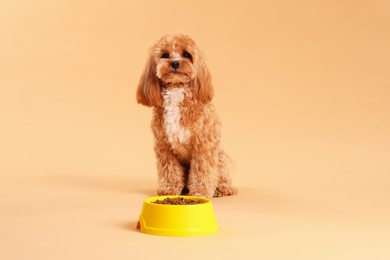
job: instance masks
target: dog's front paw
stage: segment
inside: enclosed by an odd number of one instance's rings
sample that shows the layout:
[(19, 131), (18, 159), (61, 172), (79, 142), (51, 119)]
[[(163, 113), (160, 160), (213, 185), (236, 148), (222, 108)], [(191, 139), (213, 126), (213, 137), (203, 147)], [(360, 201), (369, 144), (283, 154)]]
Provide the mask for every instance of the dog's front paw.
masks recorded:
[(188, 195), (193, 196), (201, 197), (212, 198), (214, 193), (211, 191), (206, 190), (208, 189), (202, 188), (204, 189), (197, 188), (196, 189), (190, 190)]
[(208, 194), (198, 192), (191, 192), (187, 195), (192, 196), (201, 197), (212, 198), (206, 195)]
[(214, 196), (215, 197), (229, 196), (238, 194), (238, 190), (230, 185), (225, 184), (217, 187), (215, 191)]
[(180, 195), (182, 191), (182, 188), (178, 187), (166, 186), (162, 187), (159, 187), (157, 191), (157, 193), (159, 196), (172, 195)]

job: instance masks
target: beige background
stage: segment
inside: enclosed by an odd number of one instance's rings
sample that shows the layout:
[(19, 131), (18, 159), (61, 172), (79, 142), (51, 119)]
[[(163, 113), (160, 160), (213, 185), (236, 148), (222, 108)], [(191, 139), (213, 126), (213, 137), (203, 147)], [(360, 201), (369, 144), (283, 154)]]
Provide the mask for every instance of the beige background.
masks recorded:
[[(390, 5), (388, 1), (137, 1), (44, 1), (2, 0), (0, 7), (0, 258), (5, 259), (273, 259), (390, 259), (390, 220)], [(134, 229), (144, 198), (154, 194), (156, 185), (155, 162), (150, 128), (151, 110), (135, 103), (135, 89), (146, 59), (146, 51), (162, 34), (175, 31), (187, 32), (194, 38), (204, 52), (215, 83), (215, 103), (224, 124), (224, 143), (235, 164), (234, 181), (241, 191), (238, 196), (213, 200), (221, 232), (211, 236), (183, 238), (157, 237), (139, 233)]]

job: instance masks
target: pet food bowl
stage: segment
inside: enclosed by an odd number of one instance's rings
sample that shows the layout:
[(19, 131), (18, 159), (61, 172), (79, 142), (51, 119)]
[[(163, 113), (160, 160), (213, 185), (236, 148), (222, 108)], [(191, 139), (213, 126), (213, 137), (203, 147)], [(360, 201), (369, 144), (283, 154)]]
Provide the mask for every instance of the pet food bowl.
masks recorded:
[[(137, 228), (143, 233), (164, 236), (191, 236), (212, 234), (218, 231), (217, 221), (213, 209), (211, 200), (193, 196), (154, 196), (144, 200), (142, 211), (137, 224)], [(183, 205), (175, 205), (159, 204), (153, 203), (157, 200), (163, 200), (167, 198), (177, 198), (179, 197), (194, 200), (200, 202), (199, 204)]]

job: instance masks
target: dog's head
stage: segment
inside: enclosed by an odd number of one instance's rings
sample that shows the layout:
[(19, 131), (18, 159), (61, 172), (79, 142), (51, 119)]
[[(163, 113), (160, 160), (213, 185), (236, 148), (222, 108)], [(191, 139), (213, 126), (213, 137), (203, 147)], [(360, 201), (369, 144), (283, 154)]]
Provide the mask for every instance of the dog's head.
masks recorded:
[(209, 102), (213, 96), (213, 89), (210, 74), (206, 66), (200, 50), (197, 47), (193, 39), (186, 35), (179, 33), (174, 34), (168, 34), (164, 36), (154, 45), (150, 51), (150, 55), (140, 80), (137, 91), (137, 102), (147, 106), (162, 106), (162, 97), (161, 93), (163, 88), (168, 87), (173, 87), (187, 85), (191, 90), (195, 98), (201, 102)]

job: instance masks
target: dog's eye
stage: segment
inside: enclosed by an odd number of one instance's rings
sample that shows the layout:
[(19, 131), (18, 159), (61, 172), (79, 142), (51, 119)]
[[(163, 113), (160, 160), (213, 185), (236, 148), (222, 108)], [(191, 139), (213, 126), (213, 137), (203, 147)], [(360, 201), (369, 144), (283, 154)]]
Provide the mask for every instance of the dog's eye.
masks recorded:
[(161, 56), (161, 58), (165, 59), (169, 58), (169, 53), (163, 53)]
[(186, 51), (184, 52), (183, 53), (183, 57), (186, 58), (191, 59), (192, 57), (192, 55)]

